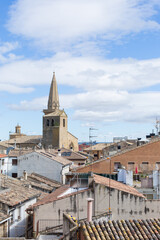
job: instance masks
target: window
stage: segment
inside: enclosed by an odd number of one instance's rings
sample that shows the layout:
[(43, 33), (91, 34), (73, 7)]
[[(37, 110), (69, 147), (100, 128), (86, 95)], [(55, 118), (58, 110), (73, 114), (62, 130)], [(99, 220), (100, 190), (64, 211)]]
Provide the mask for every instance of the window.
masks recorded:
[(136, 163), (132, 162), (128, 162), (128, 170), (132, 170), (133, 172), (134, 168), (134, 164)]
[(65, 127), (65, 119), (63, 119), (63, 127)]
[(160, 170), (160, 162), (156, 162), (156, 167), (155, 168), (156, 170)]
[(54, 126), (55, 124), (54, 119), (52, 119), (51, 125)]
[(47, 119), (46, 124), (46, 126), (49, 126), (49, 119)]
[(142, 171), (148, 171), (149, 165), (149, 163), (147, 162), (142, 162)]
[(17, 173), (12, 173), (12, 177), (15, 178), (17, 177)]
[(4, 159), (2, 159), (2, 165), (4, 165)]
[(114, 162), (114, 170), (117, 170), (121, 167), (121, 163), (119, 162)]
[(20, 206), (17, 210), (18, 214), (17, 212), (18, 216), (18, 220), (22, 219), (21, 218), (21, 209)]
[(13, 166), (17, 166), (17, 159), (12, 159), (12, 164)]

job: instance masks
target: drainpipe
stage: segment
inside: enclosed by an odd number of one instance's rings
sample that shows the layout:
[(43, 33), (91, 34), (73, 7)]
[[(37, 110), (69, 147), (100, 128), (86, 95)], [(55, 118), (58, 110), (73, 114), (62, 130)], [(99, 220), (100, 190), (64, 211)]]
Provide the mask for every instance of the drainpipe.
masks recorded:
[(93, 203), (94, 199), (90, 198), (87, 198), (87, 221), (90, 222), (92, 221), (92, 215), (93, 215), (92, 211), (93, 207)]

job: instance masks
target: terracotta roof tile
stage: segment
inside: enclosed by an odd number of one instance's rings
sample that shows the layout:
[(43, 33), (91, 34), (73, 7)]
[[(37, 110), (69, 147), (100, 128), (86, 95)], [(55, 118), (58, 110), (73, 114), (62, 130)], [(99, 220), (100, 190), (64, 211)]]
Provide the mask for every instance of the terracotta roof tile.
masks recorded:
[(110, 186), (112, 188), (117, 189), (121, 191), (129, 193), (135, 195), (139, 197), (145, 198), (145, 196), (139, 192), (134, 188), (125, 184), (119, 182), (108, 178), (104, 177), (94, 174), (93, 176), (95, 183), (101, 184), (106, 186), (108, 187)]
[(68, 185), (64, 185), (54, 191), (53, 193), (49, 194), (45, 197), (36, 203), (32, 205), (32, 208), (37, 207), (37, 206), (46, 204), (54, 201), (57, 200), (59, 195), (60, 195), (70, 187)]
[(26, 143), (39, 143), (40, 141), (41, 138), (42, 140), (42, 135), (29, 135), (31, 136), (27, 135), (29, 136), (25, 135), (27, 136), (23, 136), (15, 138), (0, 142), (0, 145), (4, 146), (2, 145), (6, 146), (10, 144), (12, 145), (15, 144), (15, 139), (17, 144)]
[(64, 185), (54, 191), (53, 193), (47, 194), (49, 195), (45, 197), (41, 200), (29, 207), (29, 209), (31, 209), (38, 206), (50, 203), (55, 201), (58, 200), (69, 197), (70, 196), (74, 195), (78, 193), (78, 194), (82, 192), (89, 191), (91, 190), (89, 188), (81, 190), (77, 192), (76, 190), (76, 192), (68, 193), (64, 195), (61, 195), (66, 192), (70, 187), (69, 185)]
[(115, 239), (122, 239), (120, 240), (127, 239), (142, 239), (140, 240), (147, 239), (160, 239), (160, 220), (158, 219), (148, 219), (146, 220), (129, 220), (107, 221), (109, 222), (103, 221), (86, 222), (82, 221), (81, 224), (81, 230), (85, 240), (93, 240), (97, 239), (101, 240), (106, 239), (110, 240)]
[(6, 154), (0, 154), (0, 158), (3, 158), (7, 156)]
[(0, 198), (0, 202), (7, 204), (9, 206), (14, 206), (20, 203), (35, 197), (38, 197), (41, 193), (41, 192), (35, 189), (30, 188), (23, 186), (23, 182), (15, 178), (9, 177), (9, 175), (6, 179), (6, 175), (0, 174), (1, 184)]

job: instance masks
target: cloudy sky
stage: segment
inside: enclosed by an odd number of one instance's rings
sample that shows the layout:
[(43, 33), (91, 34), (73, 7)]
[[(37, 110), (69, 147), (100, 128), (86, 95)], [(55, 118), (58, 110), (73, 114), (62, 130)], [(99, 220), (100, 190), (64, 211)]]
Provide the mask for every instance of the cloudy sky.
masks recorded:
[(98, 136), (92, 140), (103, 141), (112, 141), (113, 136), (127, 136), (131, 138), (144, 137), (154, 129), (156, 118), (160, 120), (160, 0), (155, 0), (44, 0), (0, 0), (0, 110), (0, 140), (8, 139), (9, 133), (14, 131), (14, 127), (18, 122), (22, 127), (23, 134), (42, 134), (42, 110), (46, 107), (53, 71), (56, 72), (61, 108), (65, 108), (69, 121), (69, 130), (82, 141), (88, 141), (89, 130), (91, 126), (98, 129), (92, 134)]

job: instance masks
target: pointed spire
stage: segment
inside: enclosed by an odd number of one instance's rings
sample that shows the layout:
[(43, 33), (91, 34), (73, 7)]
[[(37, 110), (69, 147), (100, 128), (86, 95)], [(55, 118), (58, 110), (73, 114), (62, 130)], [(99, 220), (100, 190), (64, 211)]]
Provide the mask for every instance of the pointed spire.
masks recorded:
[(48, 110), (54, 110), (59, 109), (59, 97), (57, 88), (57, 84), (55, 74), (55, 72), (53, 72), (53, 76), (51, 84), (49, 96), (48, 103)]

